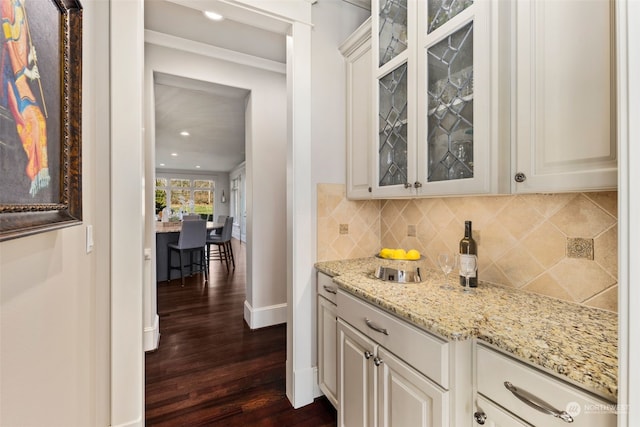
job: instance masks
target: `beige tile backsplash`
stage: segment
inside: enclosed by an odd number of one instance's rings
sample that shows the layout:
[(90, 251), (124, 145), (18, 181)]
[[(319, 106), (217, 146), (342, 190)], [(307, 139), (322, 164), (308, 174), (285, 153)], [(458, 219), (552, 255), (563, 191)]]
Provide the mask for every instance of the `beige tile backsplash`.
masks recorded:
[[(443, 250), (456, 251), (463, 234), (465, 220), (473, 220), (473, 235), (478, 244), (480, 280), (512, 286), (562, 299), (617, 312), (617, 192), (576, 193), (464, 197), (393, 200), (350, 201), (346, 199), (345, 185), (340, 184), (318, 184), (318, 242), (317, 255), (318, 261), (359, 258), (374, 255), (383, 247), (418, 249), (435, 269), (437, 254)], [(593, 239), (593, 260), (567, 257), (567, 238)], [(348, 234), (340, 233), (340, 225), (348, 227)], [(410, 226), (415, 226), (415, 237), (409, 236)]]

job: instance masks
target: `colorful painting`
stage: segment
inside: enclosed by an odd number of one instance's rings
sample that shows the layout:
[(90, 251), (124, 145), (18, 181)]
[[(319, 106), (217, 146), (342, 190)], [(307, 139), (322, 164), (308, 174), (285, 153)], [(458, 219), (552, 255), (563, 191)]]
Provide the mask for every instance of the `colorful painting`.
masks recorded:
[(0, 241), (74, 224), (81, 221), (80, 169), (81, 57), (82, 8), (76, 0), (0, 0), (0, 9), (2, 30), (0, 111)]

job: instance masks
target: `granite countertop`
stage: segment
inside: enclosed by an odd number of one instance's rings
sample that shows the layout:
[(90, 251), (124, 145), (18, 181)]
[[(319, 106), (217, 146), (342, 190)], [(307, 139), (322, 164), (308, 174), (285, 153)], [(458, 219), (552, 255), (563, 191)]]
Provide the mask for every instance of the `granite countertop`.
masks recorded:
[[(359, 259), (315, 263), (317, 269), (333, 277), (334, 282), (342, 288), (408, 321), (421, 328), (450, 340), (462, 340), (474, 337), (581, 386), (612, 401), (617, 401), (617, 336), (618, 318), (616, 313), (589, 307), (511, 288), (481, 282), (474, 294), (464, 294), (453, 272), (449, 277), (454, 289), (442, 289), (443, 277), (441, 272), (427, 268), (423, 261), (393, 261), (372, 257)], [(421, 268), (423, 279), (421, 283), (401, 284), (381, 281), (373, 277), (374, 270), (379, 265), (401, 269)]]

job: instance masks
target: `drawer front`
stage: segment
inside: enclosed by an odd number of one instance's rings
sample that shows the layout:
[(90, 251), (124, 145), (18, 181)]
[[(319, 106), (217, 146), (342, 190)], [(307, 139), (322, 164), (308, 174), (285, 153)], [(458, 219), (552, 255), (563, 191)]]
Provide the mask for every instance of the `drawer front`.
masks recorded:
[(339, 290), (337, 302), (338, 306), (338, 316), (409, 364), (415, 369), (446, 389), (449, 385), (449, 344), (445, 341), (415, 327), (358, 298)]
[[(477, 349), (477, 380), (478, 392), (487, 397), (523, 420), (537, 426), (547, 426), (612, 427), (616, 426), (615, 406), (581, 390), (535, 368), (496, 351), (479, 345)], [(533, 407), (522, 401), (516, 394), (528, 401), (532, 401), (539, 406), (546, 407), (554, 411), (567, 413), (573, 418), (573, 422), (569, 423)], [(516, 389), (509, 390), (505, 385), (506, 381)]]
[(336, 304), (336, 296), (338, 287), (333, 281), (332, 277), (328, 275), (318, 271), (317, 276), (317, 293), (335, 304)]

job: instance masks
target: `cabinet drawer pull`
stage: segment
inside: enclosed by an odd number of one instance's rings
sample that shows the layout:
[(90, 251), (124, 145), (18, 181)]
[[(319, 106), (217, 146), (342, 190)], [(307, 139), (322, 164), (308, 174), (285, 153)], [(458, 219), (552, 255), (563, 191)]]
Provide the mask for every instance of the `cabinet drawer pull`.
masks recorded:
[(383, 360), (378, 357), (375, 357), (374, 359), (374, 363), (376, 366), (380, 366), (383, 362)]
[(532, 408), (546, 414), (551, 415), (568, 423), (572, 423), (574, 421), (571, 415), (565, 411), (560, 411), (554, 408), (546, 402), (534, 395), (524, 390), (519, 389), (506, 380), (503, 385), (517, 398)]
[(377, 325), (371, 321), (367, 318), (365, 318), (365, 322), (366, 324), (369, 328), (381, 333), (385, 335), (389, 335), (388, 330)]
[(370, 351), (366, 350), (364, 353), (364, 356), (367, 360), (371, 358), (373, 355)]
[(337, 294), (337, 290), (336, 289), (326, 285), (323, 285), (324, 290), (329, 293), (333, 294)]

